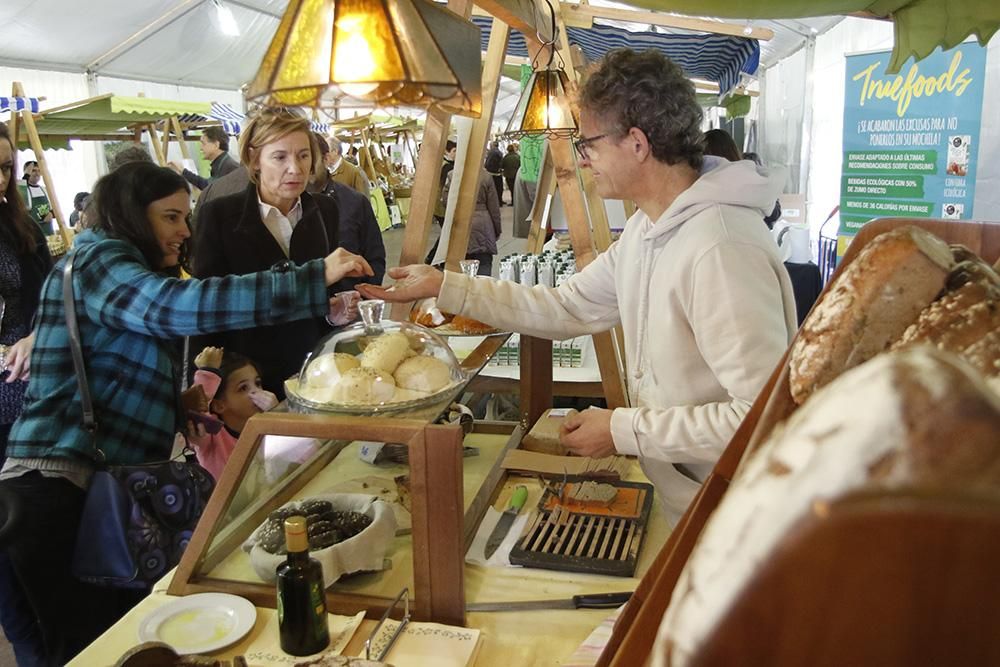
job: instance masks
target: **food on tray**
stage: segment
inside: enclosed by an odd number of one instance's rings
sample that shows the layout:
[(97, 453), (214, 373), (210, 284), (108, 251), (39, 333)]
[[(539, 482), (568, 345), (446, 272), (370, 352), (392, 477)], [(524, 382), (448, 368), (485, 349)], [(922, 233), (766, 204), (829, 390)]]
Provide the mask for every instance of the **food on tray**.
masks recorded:
[(449, 323), (455, 315), (443, 312), (437, 308), (436, 298), (419, 299), (415, 304), (410, 314), (410, 321), (428, 328), (434, 328)]
[(830, 290), (825, 293), (804, 322), (790, 352), (789, 377), (792, 398), (801, 405), (811, 393), (830, 382), (841, 373), (868, 360), (888, 348), (941, 292), (955, 263), (949, 246), (932, 234), (917, 227), (907, 226), (881, 235), (871, 241), (845, 269)]
[(410, 488), (410, 479), (409, 475), (401, 475), (394, 478), (395, 483), (400, 502), (407, 511), (412, 511), (411, 506), (411, 501), (410, 497), (411, 493)]
[(451, 369), (442, 361), (434, 357), (424, 356), (414, 356), (401, 362), (394, 372), (394, 377), (396, 386), (403, 389), (429, 393), (433, 393), (447, 386), (451, 380)]
[(567, 496), (567, 499), (581, 504), (585, 506), (600, 507), (608, 507), (614, 502), (618, 494), (618, 488), (610, 484), (591, 481), (584, 482), (572, 485), (571, 490)]
[(471, 318), (460, 315), (456, 315), (451, 322), (451, 326), (467, 334), (474, 335), (483, 335), (496, 332), (496, 328), (492, 326)]
[(391, 375), (402, 361), (411, 355), (410, 340), (403, 332), (393, 332), (380, 335), (373, 339), (362, 352), (360, 363), (362, 367), (377, 369)]
[(265, 551), (277, 555), (287, 555), (284, 531), (284, 520), (290, 516), (302, 516), (306, 517), (309, 546), (310, 551), (326, 548), (355, 536), (369, 526), (373, 520), (368, 515), (353, 511), (336, 511), (328, 500), (307, 500), (297, 506), (284, 507), (272, 512), (261, 528), (258, 537), (258, 542)]
[(674, 589), (674, 596), (660, 628), (655, 654), (665, 658), (660, 664), (676, 666), (698, 663), (699, 648), (710, 643), (717, 629), (759, 571), (801, 524), (830, 504), (850, 494), (904, 488), (922, 491), (1000, 492), (1000, 397), (986, 386), (979, 374), (955, 356), (924, 345), (907, 351), (884, 354), (848, 372), (819, 391), (791, 416), (746, 462), (705, 527)]
[(437, 308), (436, 298), (427, 298), (416, 302), (410, 313), (410, 320), (415, 323), (431, 329), (441, 328), (442, 331), (453, 332), (471, 335), (484, 335), (498, 332), (495, 327), (465, 316), (448, 313)]

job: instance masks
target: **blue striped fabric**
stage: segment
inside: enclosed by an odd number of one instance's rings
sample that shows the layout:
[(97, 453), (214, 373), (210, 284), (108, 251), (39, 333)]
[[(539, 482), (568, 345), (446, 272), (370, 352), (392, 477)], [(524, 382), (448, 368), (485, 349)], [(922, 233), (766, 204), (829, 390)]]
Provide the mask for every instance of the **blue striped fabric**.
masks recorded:
[[(658, 50), (682, 67), (687, 76), (718, 82), (722, 93), (728, 92), (739, 83), (741, 72), (754, 73), (759, 65), (760, 49), (757, 40), (725, 35), (707, 34), (669, 34), (653, 32), (632, 32), (618, 28), (595, 24), (591, 29), (566, 27), (569, 42), (579, 46), (590, 60), (597, 60), (613, 48), (624, 47), (639, 51), (649, 49)], [(528, 57), (525, 39), (519, 31), (511, 30), (507, 53), (515, 56)], [(471, 18), (481, 29), (482, 49), (487, 50), (492, 18), (475, 16)]]
[(10, 111), (19, 112), (30, 108), (31, 113), (38, 114), (40, 107), (40, 101), (36, 98), (14, 97), (6, 97), (0, 96), (0, 112)]
[[(197, 114), (188, 114), (178, 117), (183, 122), (192, 123), (203, 122), (207, 120), (215, 120), (220, 122), (227, 134), (234, 136), (239, 135), (246, 117), (228, 104), (213, 102), (208, 116)], [(329, 124), (311, 120), (310, 125), (312, 131), (324, 134), (331, 134), (331, 128)]]

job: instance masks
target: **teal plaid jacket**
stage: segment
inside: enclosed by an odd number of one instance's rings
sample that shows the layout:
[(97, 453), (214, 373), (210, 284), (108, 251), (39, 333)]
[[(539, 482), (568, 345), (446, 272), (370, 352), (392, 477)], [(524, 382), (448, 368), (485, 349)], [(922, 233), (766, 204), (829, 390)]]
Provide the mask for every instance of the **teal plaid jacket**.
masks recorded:
[[(198, 280), (178, 280), (153, 271), (132, 244), (89, 230), (77, 236), (73, 273), (75, 301), (89, 385), (99, 426), (97, 440), (109, 464), (128, 464), (167, 458), (178, 423), (174, 370), (167, 347), (171, 339), (323, 315), (328, 311), (323, 260), (312, 260), (299, 266), (244, 275)], [(59, 457), (83, 462), (93, 458), (93, 438), (83, 429), (80, 396), (69, 347), (62, 296), (62, 259), (43, 284), (31, 361), (31, 374), (22, 415), (11, 429), (7, 455), (16, 458)]]

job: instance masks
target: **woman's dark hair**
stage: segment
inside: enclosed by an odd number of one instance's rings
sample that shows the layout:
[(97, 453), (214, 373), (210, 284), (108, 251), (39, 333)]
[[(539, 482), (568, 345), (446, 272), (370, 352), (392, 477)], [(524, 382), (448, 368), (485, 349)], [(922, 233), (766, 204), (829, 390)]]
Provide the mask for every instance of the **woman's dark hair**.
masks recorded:
[(739, 161), (743, 159), (740, 151), (732, 137), (725, 130), (719, 129), (711, 129), (704, 134), (705, 147), (704, 154), (721, 157), (732, 162)]
[(253, 367), (259, 375), (261, 370), (257, 364), (247, 357), (237, 352), (228, 350), (224, 350), (221, 364), (218, 370), (221, 380), (220, 384), (216, 392), (216, 396), (220, 396), (225, 391), (229, 378), (234, 372), (243, 368), (248, 365)]
[[(97, 182), (92, 196), (96, 206), (95, 220), (87, 220), (90, 228), (104, 231), (110, 237), (126, 241), (137, 247), (153, 270), (158, 270), (164, 256), (149, 221), (147, 209), (154, 202), (182, 191), (189, 193), (190, 189), (185, 179), (169, 169), (144, 162), (133, 162), (125, 164), (103, 177)], [(190, 243), (186, 239), (181, 248), (178, 265), (186, 269)]]
[(10, 176), (8, 180), (5, 192), (3, 192), (4, 200), (0, 205), (0, 225), (5, 226), (9, 224), (14, 249), (17, 255), (33, 254), (36, 250), (38, 241), (32, 228), (34, 224), (28, 215), (26, 208), (18, 190), (16, 172), (16, 148), (5, 123), (0, 122), (0, 140), (5, 140), (11, 145), (11, 156), (12, 160)]
[(229, 138), (223, 127), (211, 126), (204, 129), (202, 133), (208, 140), (219, 144), (219, 147), (222, 152), (228, 152), (229, 148)]
[(74, 197), (74, 208), (77, 210), (82, 210), (86, 203), (87, 198), (90, 196), (90, 192), (78, 192)]
[(634, 127), (645, 133), (654, 157), (667, 165), (686, 164), (698, 170), (703, 162), (703, 147), (701, 127), (703, 112), (696, 99), (694, 86), (679, 66), (656, 50), (637, 52), (624, 47), (608, 51), (580, 89), (579, 106), (607, 122), (609, 126), (606, 131), (622, 138)]

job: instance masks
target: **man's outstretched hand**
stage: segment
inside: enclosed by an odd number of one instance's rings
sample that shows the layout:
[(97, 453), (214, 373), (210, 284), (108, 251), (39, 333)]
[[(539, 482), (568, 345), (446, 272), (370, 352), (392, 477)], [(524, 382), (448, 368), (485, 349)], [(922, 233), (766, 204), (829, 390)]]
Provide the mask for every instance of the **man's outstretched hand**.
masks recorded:
[(390, 302), (407, 302), (430, 297), (437, 297), (440, 292), (444, 277), (443, 272), (425, 264), (416, 264), (388, 269), (388, 276), (396, 281), (394, 285), (388, 289), (380, 286), (365, 284), (356, 285), (356, 289), (367, 299), (380, 299)]

